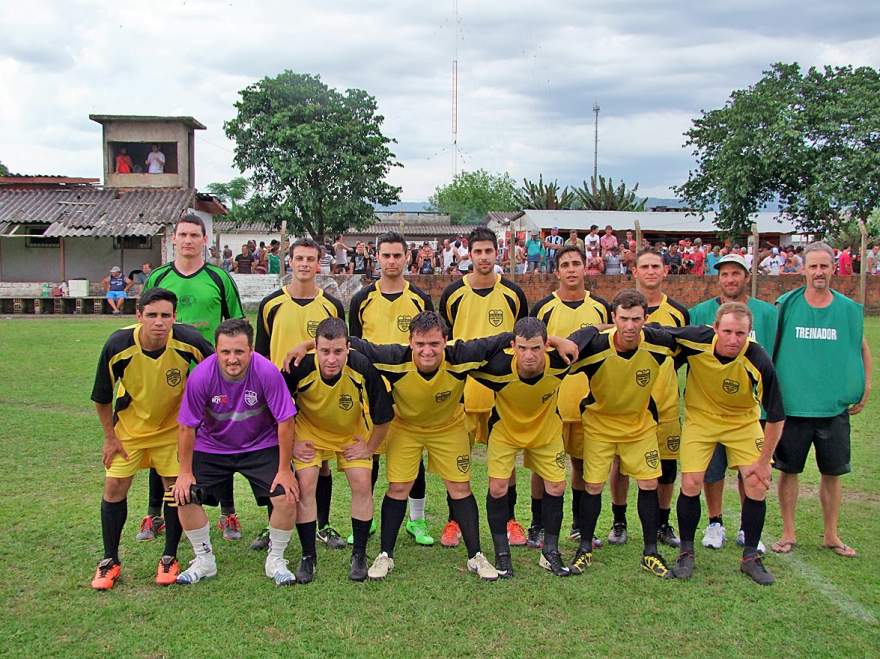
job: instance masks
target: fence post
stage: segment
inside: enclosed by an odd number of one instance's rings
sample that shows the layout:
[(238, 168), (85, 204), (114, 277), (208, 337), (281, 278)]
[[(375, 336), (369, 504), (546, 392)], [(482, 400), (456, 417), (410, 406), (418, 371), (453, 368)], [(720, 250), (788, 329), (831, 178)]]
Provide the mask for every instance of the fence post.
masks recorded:
[(758, 226), (756, 222), (753, 222), (751, 227), (752, 231), (751, 240), (752, 244), (751, 291), (751, 297), (757, 297), (759, 260), (759, 237)]
[(634, 223), (635, 227), (636, 239), (637, 246), (636, 247), (636, 254), (642, 249), (642, 233), (639, 220), (635, 220)]

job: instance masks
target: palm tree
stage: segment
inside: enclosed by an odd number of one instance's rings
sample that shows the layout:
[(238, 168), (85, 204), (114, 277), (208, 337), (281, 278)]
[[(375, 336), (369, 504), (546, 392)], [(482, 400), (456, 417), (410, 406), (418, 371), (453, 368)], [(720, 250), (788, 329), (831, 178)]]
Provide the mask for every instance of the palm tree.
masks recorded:
[(536, 183), (523, 178), (523, 187), (515, 193), (517, 204), (523, 209), (566, 210), (571, 208), (575, 200), (575, 196), (566, 186), (560, 190), (556, 180), (548, 184), (544, 184), (542, 175), (538, 175), (540, 180)]
[(214, 182), (207, 185), (207, 191), (225, 204), (229, 204), (231, 210), (235, 210), (246, 197), (250, 187), (248, 180), (244, 177), (235, 177), (227, 183)]
[(574, 189), (579, 203), (584, 210), (644, 211), (647, 198), (639, 199), (636, 195), (639, 186), (638, 182), (631, 190), (626, 191), (626, 185), (622, 180), (616, 189), (611, 178), (607, 180), (600, 174), (598, 187), (595, 177), (591, 177), (589, 188), (586, 181), (583, 182), (583, 187)]

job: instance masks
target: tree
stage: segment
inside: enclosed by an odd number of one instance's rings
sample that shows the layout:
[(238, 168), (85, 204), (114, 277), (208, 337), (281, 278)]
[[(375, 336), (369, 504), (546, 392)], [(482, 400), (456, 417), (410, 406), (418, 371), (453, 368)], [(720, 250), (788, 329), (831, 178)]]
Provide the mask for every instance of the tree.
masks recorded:
[(567, 186), (560, 190), (556, 180), (548, 184), (544, 184), (542, 175), (538, 175), (540, 180), (536, 183), (527, 179), (523, 179), (523, 187), (516, 194), (516, 200), (520, 209), (570, 210), (575, 200), (574, 192), (569, 191)]
[(607, 180), (600, 174), (598, 187), (595, 178), (591, 177), (590, 187), (585, 180), (582, 187), (574, 189), (580, 207), (585, 210), (641, 211), (645, 210), (647, 198), (639, 199), (636, 195), (639, 186), (638, 182), (631, 190), (627, 191), (625, 182), (621, 181), (619, 186), (615, 189), (612, 178)]
[(782, 212), (792, 217), (802, 231), (821, 234), (830, 233), (847, 217), (865, 219), (880, 199), (880, 73), (870, 67), (837, 67), (811, 68), (803, 75), (798, 64), (776, 63), (754, 86), (733, 92), (723, 108), (702, 113), (685, 134), (685, 146), (693, 147), (698, 167), (689, 173), (688, 180), (674, 191), (688, 203), (704, 212), (716, 204), (720, 210), (716, 223), (721, 230), (748, 232), (749, 216), (770, 202), (779, 202)]
[(9, 175), (9, 171), (7, 167), (1, 162), (0, 163), (0, 176), (7, 176)]
[(515, 182), (508, 174), (493, 174), (481, 169), (473, 172), (463, 172), (455, 176), (450, 184), (437, 187), (428, 201), (430, 209), (450, 215), (453, 224), (478, 222), (490, 211), (509, 211), (518, 210)]
[(377, 101), (363, 90), (350, 89), (342, 93), (325, 85), (318, 76), (286, 71), (274, 78), (266, 78), (240, 91), (240, 100), (236, 102), (237, 116), (223, 125), (226, 135), (236, 143), (234, 162), (241, 172), (249, 171), (252, 194), (241, 210), (247, 218), (268, 220), (277, 227), (285, 220), (291, 233), (306, 233), (321, 242), (326, 234), (340, 234), (352, 227), (362, 229), (374, 221), (373, 203), (388, 205), (399, 200), (400, 189), (383, 181), (391, 167), (400, 166), (387, 144), (395, 142), (380, 133), (384, 117), (377, 113)]
[(217, 182), (208, 184), (206, 188), (208, 192), (225, 204), (229, 204), (230, 210), (235, 210), (247, 196), (250, 186), (250, 184), (245, 177), (241, 176), (231, 179), (228, 183)]

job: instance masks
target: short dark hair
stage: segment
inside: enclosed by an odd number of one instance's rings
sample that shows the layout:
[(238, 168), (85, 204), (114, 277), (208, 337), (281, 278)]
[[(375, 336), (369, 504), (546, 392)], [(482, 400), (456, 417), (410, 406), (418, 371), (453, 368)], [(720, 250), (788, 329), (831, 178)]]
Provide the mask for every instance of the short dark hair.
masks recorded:
[(167, 301), (171, 303), (174, 311), (176, 310), (178, 299), (175, 293), (167, 289), (158, 287), (154, 287), (143, 291), (137, 302), (137, 310), (143, 313), (146, 306), (158, 301)]
[(518, 320), (514, 325), (513, 332), (515, 336), (528, 340), (540, 336), (545, 343), (548, 337), (545, 323), (540, 319), (533, 317), (525, 317)]
[(320, 258), (322, 250), (320, 245), (317, 242), (310, 238), (299, 238), (290, 246), (289, 253), (292, 257), (295, 248), (300, 247), (304, 247), (308, 248), (313, 249), (317, 252), (319, 258)]
[(247, 319), (241, 318), (223, 320), (216, 329), (214, 335), (214, 343), (217, 344), (220, 335), (224, 335), (233, 337), (243, 333), (247, 338), (249, 347), (253, 347), (254, 332), (253, 328)]
[(591, 231), (599, 228), (598, 225), (594, 224), (590, 226), (590, 229)]
[(636, 264), (642, 256), (648, 255), (652, 255), (658, 257), (662, 260), (662, 255), (657, 251), (651, 248), (645, 248), (638, 251), (636, 257)]
[(341, 338), (345, 338), (347, 342), (349, 337), (347, 325), (344, 320), (334, 317), (329, 317), (320, 322), (316, 328), (315, 337), (316, 345), (318, 338), (322, 338), (326, 340), (335, 340)]
[(563, 256), (570, 253), (575, 253), (579, 255), (583, 264), (586, 264), (586, 254), (578, 245), (566, 245), (557, 252), (555, 260), (555, 270), (558, 271), (560, 262)]
[(621, 290), (616, 294), (611, 303), (612, 312), (616, 312), (617, 308), (629, 309), (640, 306), (644, 309), (647, 316), (648, 303), (644, 295), (635, 289), (631, 288), (626, 288)]
[(200, 228), (203, 236), (207, 235), (206, 227), (203, 219), (199, 216), (193, 213), (188, 213), (179, 217), (175, 225), (174, 232), (175, 234), (180, 224), (185, 223), (198, 225)]
[(498, 247), (497, 241), (497, 237), (494, 232), (486, 227), (479, 226), (470, 231), (468, 238), (468, 246), (470, 250), (474, 242), (481, 241), (491, 241), (496, 251)]
[(377, 250), (383, 243), (400, 243), (402, 246), (405, 253), (409, 247), (403, 235), (397, 232), (390, 231), (380, 235), (377, 240), (376, 246)]
[(416, 315), (410, 322), (409, 330), (411, 338), (415, 334), (428, 332), (434, 329), (439, 329), (445, 340), (449, 338), (449, 328), (447, 324), (440, 314), (434, 311), (423, 311)]

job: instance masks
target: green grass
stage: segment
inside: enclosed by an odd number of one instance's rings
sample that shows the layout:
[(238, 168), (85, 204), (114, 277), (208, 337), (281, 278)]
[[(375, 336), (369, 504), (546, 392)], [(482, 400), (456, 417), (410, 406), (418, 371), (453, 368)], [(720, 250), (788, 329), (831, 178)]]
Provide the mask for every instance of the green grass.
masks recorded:
[[(113, 592), (95, 594), (88, 585), (101, 552), (99, 505), (103, 472), (100, 462), (101, 434), (89, 396), (100, 344), (123, 320), (61, 318), (0, 320), (0, 372), (4, 385), (0, 398), (0, 469), (7, 489), (0, 499), (0, 556), (5, 573), (1, 584), (0, 653), (12, 655), (255, 656), (279, 655), (613, 655), (820, 655), (875, 656), (880, 645), (880, 580), (876, 576), (880, 504), (877, 396), (853, 425), (853, 474), (845, 478), (842, 537), (862, 553), (857, 560), (846, 560), (820, 549), (821, 517), (816, 491), (818, 476), (813, 465), (807, 470), (799, 512), (799, 546), (792, 555), (766, 560), (779, 581), (771, 588), (758, 588), (738, 573), (738, 551), (732, 544), (719, 552), (699, 551), (696, 576), (688, 583), (655, 580), (638, 570), (639, 534), (633, 495), (630, 516), (633, 540), (627, 546), (600, 549), (588, 575), (560, 580), (539, 569), (535, 551), (515, 550), (516, 579), (485, 585), (464, 572), (464, 549), (418, 548), (402, 533), (394, 571), (385, 583), (354, 584), (347, 581), (348, 552), (320, 550), (317, 581), (309, 586), (277, 590), (262, 574), (262, 556), (248, 550), (245, 541), (234, 544), (216, 540), (219, 577), (190, 588), (158, 588), (151, 582), (161, 545), (133, 541), (146, 501), (146, 477), (138, 477), (129, 498), (129, 519), (123, 541), (124, 576)], [(263, 512), (252, 503), (246, 483), (240, 479), (235, 487), (246, 540), (264, 524)], [(428, 505), (430, 527), (438, 536), (447, 511), (441, 482), (430, 475)], [(349, 532), (345, 479), (336, 476), (332, 519), (341, 532)], [(770, 498), (765, 538), (778, 536), (781, 526), (774, 493)], [(485, 471), (476, 455), (474, 488), (482, 511), (486, 488)], [(520, 473), (519, 517), (529, 519), (528, 476)], [(728, 528), (735, 527), (739, 508), (732, 482), (727, 491)], [(867, 333), (876, 355), (880, 356), (880, 319), (869, 319)], [(606, 493), (600, 531), (609, 527), (610, 503)], [(184, 539), (180, 559), (189, 560), (192, 551)], [(371, 556), (378, 552), (378, 536), (368, 545)], [(491, 544), (483, 524), (484, 547), (491, 556)], [(296, 539), (288, 557), (299, 560)], [(566, 540), (563, 549), (569, 556), (575, 546)], [(565, 527), (571, 521), (567, 496)]]

